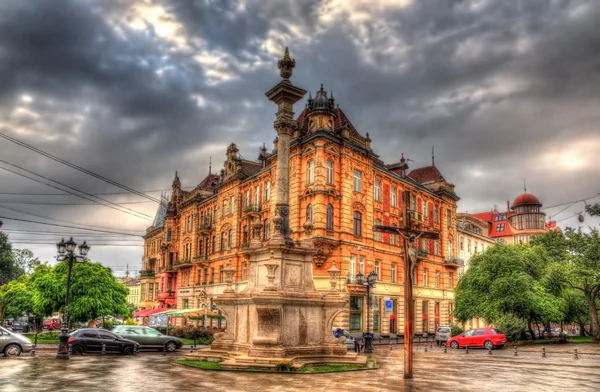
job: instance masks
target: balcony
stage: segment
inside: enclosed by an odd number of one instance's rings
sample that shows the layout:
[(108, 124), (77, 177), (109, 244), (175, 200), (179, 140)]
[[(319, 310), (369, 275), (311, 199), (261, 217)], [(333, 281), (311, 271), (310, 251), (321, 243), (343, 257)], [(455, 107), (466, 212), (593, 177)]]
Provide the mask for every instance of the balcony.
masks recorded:
[(186, 259), (188, 260), (179, 260), (174, 263), (173, 266), (174, 269), (178, 269), (190, 267), (192, 266), (192, 260), (190, 259)]
[(140, 278), (142, 279), (149, 278), (153, 278), (155, 277), (155, 273), (154, 270), (149, 269), (147, 270), (143, 270), (139, 271), (140, 273)]
[(195, 263), (206, 263), (210, 261), (209, 258), (209, 256), (205, 254), (201, 255), (198, 255), (193, 258)]
[(213, 225), (212, 224), (209, 220), (206, 221), (201, 223), (197, 231), (197, 234), (201, 235), (206, 234), (210, 234), (214, 229)]
[(169, 290), (167, 291), (158, 293), (157, 298), (158, 300), (162, 300), (175, 298), (175, 291)]
[(244, 215), (249, 217), (256, 216), (260, 216), (261, 211), (261, 207), (260, 205), (256, 205), (250, 204), (244, 207)]
[(444, 261), (444, 265), (448, 265), (447, 266), (459, 268), (464, 266), (464, 260), (460, 258), (449, 258), (445, 260)]

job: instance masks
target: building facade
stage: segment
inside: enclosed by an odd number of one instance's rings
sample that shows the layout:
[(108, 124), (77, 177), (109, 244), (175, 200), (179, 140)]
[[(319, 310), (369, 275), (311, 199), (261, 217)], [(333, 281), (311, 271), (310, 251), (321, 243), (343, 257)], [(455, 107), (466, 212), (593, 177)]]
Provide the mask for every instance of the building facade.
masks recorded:
[[(348, 301), (347, 311), (336, 319), (334, 325), (353, 331), (366, 331), (367, 319), (372, 331), (383, 333), (403, 333), (403, 267), (402, 240), (401, 236), (373, 232), (373, 226), (378, 224), (402, 226), (401, 213), (403, 208), (409, 208), (413, 225), (439, 233), (439, 240), (419, 240), (419, 261), (414, 278), (415, 331), (432, 333), (437, 325), (447, 325), (451, 320), (455, 287), (462, 262), (458, 256), (458, 241), (456, 233), (456, 203), (458, 199), (453, 186), (445, 180), (435, 165), (408, 172), (405, 158), (387, 166), (372, 149), (369, 134), (361, 135), (322, 85), (313, 98), (310, 93), (303, 110), (296, 119), (291, 136), (289, 156), (289, 214), (281, 218), (288, 220), (289, 233), (283, 236), (299, 244), (305, 235), (305, 222), (312, 222), (312, 237), (317, 251), (313, 260), (313, 279), (316, 289), (326, 294), (331, 288), (328, 270), (333, 266), (340, 270), (337, 285)], [(212, 307), (212, 301), (226, 289), (224, 267), (231, 265), (235, 270), (233, 287), (238, 291), (244, 288), (250, 273), (244, 251), (251, 242), (266, 244), (276, 228), (271, 222), (275, 215), (275, 195), (278, 191), (277, 166), (278, 138), (269, 153), (263, 144), (255, 161), (242, 159), (235, 144), (229, 144), (220, 174), (209, 173), (191, 192), (182, 190), (180, 179), (175, 174), (170, 197), (160, 204), (154, 224), (146, 231), (141, 282), (140, 309), (159, 307), (188, 308)], [(372, 291), (372, 307), (367, 313), (365, 288), (355, 283), (357, 273), (366, 275), (373, 270), (379, 275), (376, 286)], [(410, 191), (410, 205), (402, 205), (402, 191)]]
[(127, 276), (118, 280), (122, 284), (128, 289), (127, 302), (128, 305), (132, 305), (136, 308), (140, 307), (139, 306), (140, 299), (141, 293), (141, 281), (136, 277), (132, 278), (132, 277)]

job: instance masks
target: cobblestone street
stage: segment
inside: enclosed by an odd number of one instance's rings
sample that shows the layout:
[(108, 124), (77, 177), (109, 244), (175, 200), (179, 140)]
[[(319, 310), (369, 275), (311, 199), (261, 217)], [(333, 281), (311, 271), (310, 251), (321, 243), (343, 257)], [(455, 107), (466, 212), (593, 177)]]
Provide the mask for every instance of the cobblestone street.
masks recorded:
[(143, 353), (138, 356), (127, 357), (115, 356), (92, 356), (74, 357), (69, 362), (55, 360), (51, 355), (33, 358), (24, 356), (16, 359), (0, 358), (0, 391), (128, 391), (138, 391), (144, 388), (163, 391), (198, 390), (225, 391), (247, 391), (260, 389), (264, 391), (298, 391), (303, 390), (340, 391), (379, 391), (396, 390), (419, 391), (433, 390), (440, 391), (511, 391), (562, 390), (595, 391), (600, 384), (600, 357), (594, 354), (582, 355), (576, 361), (570, 354), (547, 350), (547, 358), (541, 358), (541, 351), (523, 351), (515, 358), (511, 349), (497, 350), (490, 356), (486, 350), (470, 350), (469, 355), (462, 350), (443, 353), (443, 349), (435, 348), (424, 353), (424, 346), (419, 347), (415, 355), (415, 379), (403, 380), (402, 348), (398, 346), (391, 351), (380, 346), (372, 356), (378, 361), (379, 369), (372, 371), (307, 375), (206, 371), (184, 367), (173, 363), (176, 355), (163, 356), (159, 353)]

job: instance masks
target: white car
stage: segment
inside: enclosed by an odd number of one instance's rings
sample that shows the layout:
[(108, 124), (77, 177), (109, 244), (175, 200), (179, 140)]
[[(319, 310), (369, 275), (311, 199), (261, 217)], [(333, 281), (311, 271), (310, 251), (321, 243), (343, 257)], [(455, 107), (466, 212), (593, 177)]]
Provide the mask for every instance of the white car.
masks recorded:
[(33, 343), (23, 335), (13, 332), (7, 330), (6, 328), (0, 327), (0, 353), (2, 353), (6, 356), (19, 356), (23, 352), (30, 352), (33, 348)]

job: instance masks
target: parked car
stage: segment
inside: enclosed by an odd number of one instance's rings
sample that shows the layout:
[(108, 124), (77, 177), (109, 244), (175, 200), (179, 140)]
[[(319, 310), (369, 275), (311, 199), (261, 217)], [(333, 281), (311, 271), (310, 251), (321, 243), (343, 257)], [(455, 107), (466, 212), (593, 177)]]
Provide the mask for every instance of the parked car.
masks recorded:
[(506, 342), (506, 336), (500, 330), (493, 328), (478, 328), (469, 330), (449, 339), (445, 344), (453, 349), (457, 349), (461, 347), (483, 347), (487, 349), (491, 349), (495, 347), (502, 348)]
[(122, 337), (109, 331), (93, 328), (85, 328), (77, 330), (70, 334), (68, 341), (70, 343), (72, 354), (79, 355), (86, 353), (102, 353), (102, 347), (104, 343), (106, 353), (111, 353), (129, 355), (134, 354), (139, 348), (139, 343)]
[(19, 356), (23, 352), (30, 352), (33, 348), (33, 343), (28, 339), (24, 336), (20, 334), (12, 332), (0, 326), (0, 352), (7, 356)]
[(451, 337), (451, 328), (449, 327), (438, 327), (435, 334), (435, 338), (434, 338), (438, 346), (448, 341)]
[(61, 329), (62, 325), (62, 324), (61, 320), (55, 318), (51, 318), (51, 319), (44, 320), (43, 325), (43, 327), (48, 329), (51, 330), (57, 329)]
[(25, 320), (18, 320), (13, 322), (12, 327), (12, 331), (15, 332), (21, 332), (25, 333), (29, 332), (33, 330), (33, 325), (27, 321)]
[(146, 326), (117, 325), (112, 330), (113, 332), (123, 337), (137, 342), (142, 349), (161, 349), (161, 351), (166, 344), (166, 350), (170, 352), (174, 351), (182, 347), (183, 343), (181, 339), (171, 336), (165, 335), (150, 327)]
[(354, 350), (355, 348), (355, 340), (348, 331), (344, 330), (345, 329), (333, 327), (333, 333), (336, 338), (336, 339), (342, 337), (340, 336), (344, 336), (346, 337), (345, 344), (347, 349), (350, 350)]

